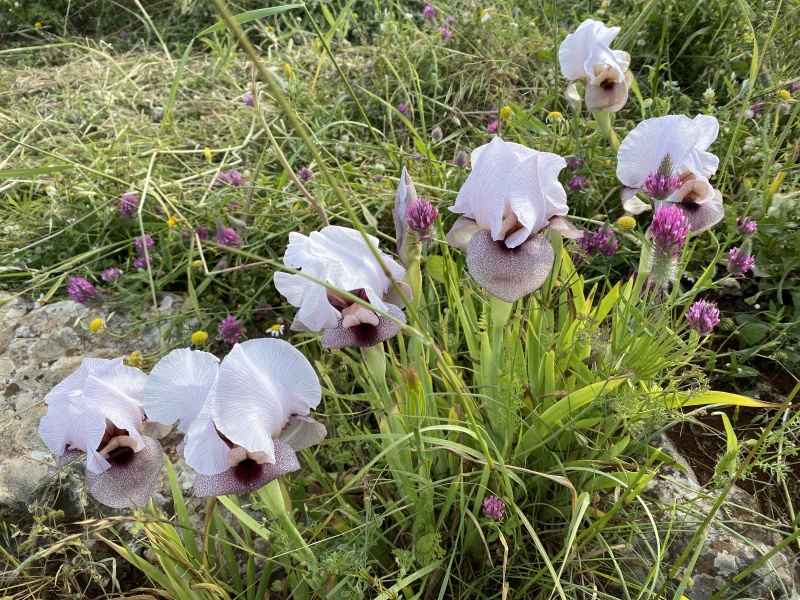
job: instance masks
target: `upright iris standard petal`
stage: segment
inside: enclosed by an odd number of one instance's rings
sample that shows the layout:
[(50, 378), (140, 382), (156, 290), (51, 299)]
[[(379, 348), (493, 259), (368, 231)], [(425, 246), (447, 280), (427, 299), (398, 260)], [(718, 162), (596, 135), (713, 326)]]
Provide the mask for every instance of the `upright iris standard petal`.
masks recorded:
[(106, 417), (96, 404), (78, 392), (71, 394), (64, 393), (52, 397), (47, 412), (40, 422), (39, 430), (40, 436), (52, 453), (59, 457), (64, 455), (69, 449), (78, 450), (87, 453), (87, 469), (98, 473), (108, 466), (107, 461), (97, 453), (106, 430)]
[(446, 237), (448, 244), (467, 252), (467, 265), (472, 278), (491, 294), (506, 301), (512, 302), (538, 289), (545, 281), (554, 261), (554, 252), (548, 241), (538, 233), (547, 228), (558, 231), (567, 237), (579, 237), (583, 235), (562, 218), (567, 214), (566, 193), (558, 178), (559, 172), (566, 167), (566, 161), (560, 156), (527, 148), (518, 144), (508, 143), (497, 137), (490, 143), (473, 151), (474, 169), (460, 191), (455, 204), (450, 210), (463, 215), (454, 224)]
[[(186, 434), (200, 412), (205, 401), (215, 388), (217, 379), (219, 358), (210, 353), (183, 348), (174, 350), (158, 362), (153, 368), (144, 387), (144, 407), (149, 417), (163, 423), (174, 423), (179, 420), (178, 429)], [(183, 401), (177, 402), (176, 397), (180, 397)]]
[(264, 339), (237, 345), (221, 364), (217, 388), (217, 395), (213, 410), (214, 421), (219, 431), (232, 442), (252, 452), (264, 452), (269, 462), (275, 462), (273, 438), (277, 437), (293, 415), (307, 415), (321, 401), (321, 388), (316, 374), (304, 355), (288, 343), (275, 339)]
[[(389, 256), (379, 251), (382, 266), (361, 234), (349, 228), (330, 226), (307, 236), (292, 234), (283, 260), (286, 265), (300, 270), (301, 274), (276, 273), (274, 277), (275, 287), (299, 310), (292, 325), (292, 330), (319, 331), (346, 330), (358, 326), (362, 333), (349, 332), (333, 335), (337, 340), (349, 339), (362, 346), (364, 341), (376, 343), (386, 338), (382, 335), (390, 329), (382, 325), (389, 320), (382, 313), (394, 314), (393, 307), (400, 311), (402, 300), (395, 292), (395, 285), (399, 286), (406, 298), (411, 299), (410, 287), (402, 282), (406, 270)], [(368, 235), (369, 242), (377, 249), (379, 240)], [(362, 302), (355, 302), (351, 296), (359, 298)], [(370, 327), (376, 329), (370, 333), (365, 330)], [(395, 324), (394, 335), (400, 330)], [(332, 289), (315, 280), (331, 285)]]

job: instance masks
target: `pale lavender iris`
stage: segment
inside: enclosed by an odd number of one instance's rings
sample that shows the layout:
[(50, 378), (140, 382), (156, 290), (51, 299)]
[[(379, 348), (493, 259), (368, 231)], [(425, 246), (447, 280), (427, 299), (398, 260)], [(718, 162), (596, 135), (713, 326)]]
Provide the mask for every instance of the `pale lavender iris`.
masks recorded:
[(496, 137), (489, 143), (474, 150), (471, 159), (473, 168), (450, 210), (461, 214), (446, 236), (448, 244), (466, 252), (468, 270), (473, 279), (492, 295), (507, 302), (513, 302), (538, 289), (547, 278), (555, 258), (553, 248), (541, 232), (547, 228), (556, 230), (566, 237), (579, 238), (583, 235), (562, 216), (567, 214), (566, 192), (558, 180), (558, 174), (567, 164), (559, 155), (534, 150)]
[(262, 338), (237, 344), (218, 366), (218, 358), (209, 353), (187, 349), (173, 350), (154, 367), (144, 389), (144, 405), (149, 414), (163, 422), (178, 423), (178, 430), (186, 434), (179, 448), (188, 466), (198, 472), (194, 485), (194, 494), (200, 497), (248, 493), (258, 489), (275, 479), (300, 468), (296, 453), (320, 442), (327, 433), (324, 426), (308, 416), (321, 400), (321, 386), (312, 365), (298, 350), (283, 340)]

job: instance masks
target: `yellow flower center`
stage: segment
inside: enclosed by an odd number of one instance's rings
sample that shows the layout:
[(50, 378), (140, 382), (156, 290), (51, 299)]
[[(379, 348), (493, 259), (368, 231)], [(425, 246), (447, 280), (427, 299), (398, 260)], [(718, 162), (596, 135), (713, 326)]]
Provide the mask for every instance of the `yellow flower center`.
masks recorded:
[(561, 112), (557, 111), (551, 111), (547, 116), (547, 121), (550, 122), (554, 121), (556, 122), (560, 122), (564, 120), (563, 115)]
[(174, 216), (172, 216), (168, 219), (167, 223), (167, 227), (173, 227), (178, 224), (178, 219)]
[(104, 319), (100, 318), (95, 318), (97, 319), (92, 320), (89, 326), (90, 333), (95, 333), (101, 329), (102, 329), (105, 323)]

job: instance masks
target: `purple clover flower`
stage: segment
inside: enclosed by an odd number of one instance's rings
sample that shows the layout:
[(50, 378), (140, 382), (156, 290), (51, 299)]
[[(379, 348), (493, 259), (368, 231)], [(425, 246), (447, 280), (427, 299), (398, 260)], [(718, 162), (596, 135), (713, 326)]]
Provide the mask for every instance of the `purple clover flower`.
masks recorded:
[(202, 240), (208, 239), (208, 232), (206, 228), (198, 224), (195, 228), (195, 232), (199, 239)]
[(449, 40), (452, 36), (452, 31), (446, 24), (437, 28), (438, 33), (440, 33), (442, 39), (445, 41)]
[(757, 229), (757, 221), (752, 220), (748, 217), (738, 217), (737, 220), (737, 225), (740, 235), (744, 236), (748, 236), (754, 234)]
[(603, 227), (594, 232), (590, 235), (584, 234), (583, 237), (579, 238), (577, 243), (582, 252), (587, 256), (596, 251), (602, 255), (608, 257), (613, 256), (618, 252), (619, 244), (613, 230)]
[(579, 157), (571, 157), (567, 162), (567, 168), (570, 170), (574, 171), (578, 169), (582, 162), (582, 159)]
[(304, 166), (298, 171), (297, 176), (303, 181), (307, 182), (313, 179), (314, 175), (313, 171), (309, 168)]
[(397, 109), (403, 116), (407, 117), (408, 115), (408, 109), (406, 104), (404, 103), (400, 103), (397, 105)]
[(218, 188), (226, 185), (230, 185), (234, 187), (241, 187), (245, 185), (245, 181), (239, 172), (234, 170), (227, 173), (223, 172), (218, 173), (214, 183)]
[(485, 516), (494, 521), (499, 521), (504, 517), (505, 505), (503, 501), (496, 496), (492, 495), (484, 500), (483, 505), (483, 511)]
[(418, 161), (422, 160), (424, 157), (422, 153), (416, 152), (412, 155), (413, 160)]
[(86, 306), (90, 306), (96, 298), (98, 294), (98, 292), (90, 282), (84, 278), (80, 277), (75, 277), (69, 280), (67, 287), (67, 294), (72, 300)]
[(650, 231), (653, 241), (654, 250), (657, 254), (674, 258), (678, 257), (685, 242), (689, 227), (688, 219), (680, 208), (670, 203), (659, 208), (655, 213)]
[(142, 255), (133, 260), (133, 265), (135, 269), (146, 269), (149, 263), (150, 267), (154, 266), (154, 259), (152, 255), (146, 256)]
[(703, 300), (699, 300), (693, 304), (685, 315), (692, 329), (703, 335), (711, 334), (720, 321), (720, 313), (715, 303)]
[(789, 89), (792, 93), (793, 92), (797, 90), (800, 89), (800, 81), (795, 81), (789, 85)]
[(232, 228), (222, 226), (217, 229), (216, 240), (218, 244), (228, 247), (237, 247), (241, 245), (242, 241), (238, 233)]
[(235, 211), (239, 209), (241, 205), (239, 201), (235, 201), (228, 203), (226, 206), (226, 210), (231, 212)]
[(497, 120), (491, 120), (486, 127), (487, 133), (492, 134), (496, 134), (501, 126), (500, 122)]
[(453, 161), (454, 165), (459, 168), (464, 168), (467, 164), (468, 160), (468, 156), (465, 151), (461, 150), (456, 155)]
[(436, 9), (430, 5), (426, 5), (423, 10), (423, 18), (428, 21), (433, 21), (435, 18)]
[(447, 26), (455, 24), (457, 20), (455, 16), (449, 16), (445, 19), (444, 24)]
[(101, 278), (104, 282), (109, 283), (115, 282), (120, 278), (122, 274), (121, 270), (117, 267), (113, 267), (107, 269), (102, 272)]
[(242, 323), (235, 316), (229, 316), (218, 324), (218, 330), (220, 338), (223, 342), (232, 345), (236, 344), (244, 333), (244, 328)]
[(252, 93), (253, 92), (248, 92), (243, 95), (242, 100), (245, 105), (249, 107), (253, 107), (254, 105), (254, 97)]
[(431, 132), (431, 138), (436, 141), (440, 141), (443, 137), (443, 133), (441, 127), (437, 127), (432, 128), (434, 129)]
[(657, 172), (648, 174), (645, 180), (645, 188), (649, 196), (656, 200), (664, 200), (670, 196), (674, 191), (680, 188), (681, 184), (680, 178), (676, 175), (665, 175), (664, 173)]
[(122, 218), (127, 218), (134, 214), (138, 209), (139, 203), (138, 197), (134, 194), (130, 193), (122, 194), (119, 205), (119, 213)]
[(571, 192), (578, 192), (584, 189), (587, 184), (587, 180), (585, 176), (581, 175), (573, 175), (569, 181), (568, 186)]
[(439, 209), (426, 199), (421, 196), (407, 208), (406, 215), (406, 220), (410, 228), (422, 236), (429, 236), (430, 231), (434, 225)]
[(142, 255), (145, 251), (145, 246), (148, 251), (153, 248), (155, 243), (152, 237), (146, 234), (143, 238), (138, 236), (135, 240), (135, 249), (138, 254)]
[(378, 183), (380, 183), (382, 180), (384, 176), (383, 174), (379, 173), (373, 176), (373, 180)]
[(728, 260), (728, 271), (735, 277), (739, 277), (743, 276), (755, 266), (755, 260), (753, 256), (747, 252), (739, 248), (730, 248)]

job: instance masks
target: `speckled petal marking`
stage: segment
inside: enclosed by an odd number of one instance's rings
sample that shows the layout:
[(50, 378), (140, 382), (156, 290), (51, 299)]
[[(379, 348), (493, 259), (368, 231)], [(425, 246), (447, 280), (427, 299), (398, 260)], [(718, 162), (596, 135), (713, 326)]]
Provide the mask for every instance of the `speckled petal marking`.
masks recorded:
[(688, 220), (691, 232), (694, 236), (712, 227), (722, 220), (724, 216), (724, 208), (722, 202), (715, 199), (714, 201), (708, 201), (701, 204), (691, 203), (676, 203), (676, 206), (680, 208)]
[(553, 265), (555, 257), (553, 249), (549, 242), (541, 235), (534, 235), (521, 245), (512, 249), (507, 248), (502, 241), (492, 241), (490, 231), (482, 230), (474, 235), (467, 248), (467, 265), (470, 274), (476, 282), (492, 295), (507, 302), (513, 302), (531, 293), (543, 285)]
[(278, 440), (274, 440), (275, 454), (275, 463), (257, 464), (253, 461), (246, 461), (217, 475), (210, 476), (198, 474), (195, 480), (194, 492), (197, 497), (206, 497), (233, 494), (246, 494), (259, 489), (273, 480), (300, 469), (300, 464), (295, 453), (289, 445)]
[[(401, 328), (393, 321), (381, 315), (377, 326), (364, 324), (348, 328), (341, 327), (341, 320), (339, 327), (325, 330), (320, 344), (325, 348), (341, 348), (355, 346), (360, 347), (373, 346), (398, 334)], [(392, 304), (387, 304), (388, 313), (403, 323), (407, 322), (404, 314), (400, 308)]]
[(136, 506), (146, 506), (152, 493), (159, 472), (163, 464), (163, 452), (159, 443), (151, 437), (143, 436), (144, 448), (135, 454), (123, 465), (112, 464), (111, 468), (101, 473), (86, 472), (87, 482), (90, 493), (101, 503), (112, 508), (124, 508)]

